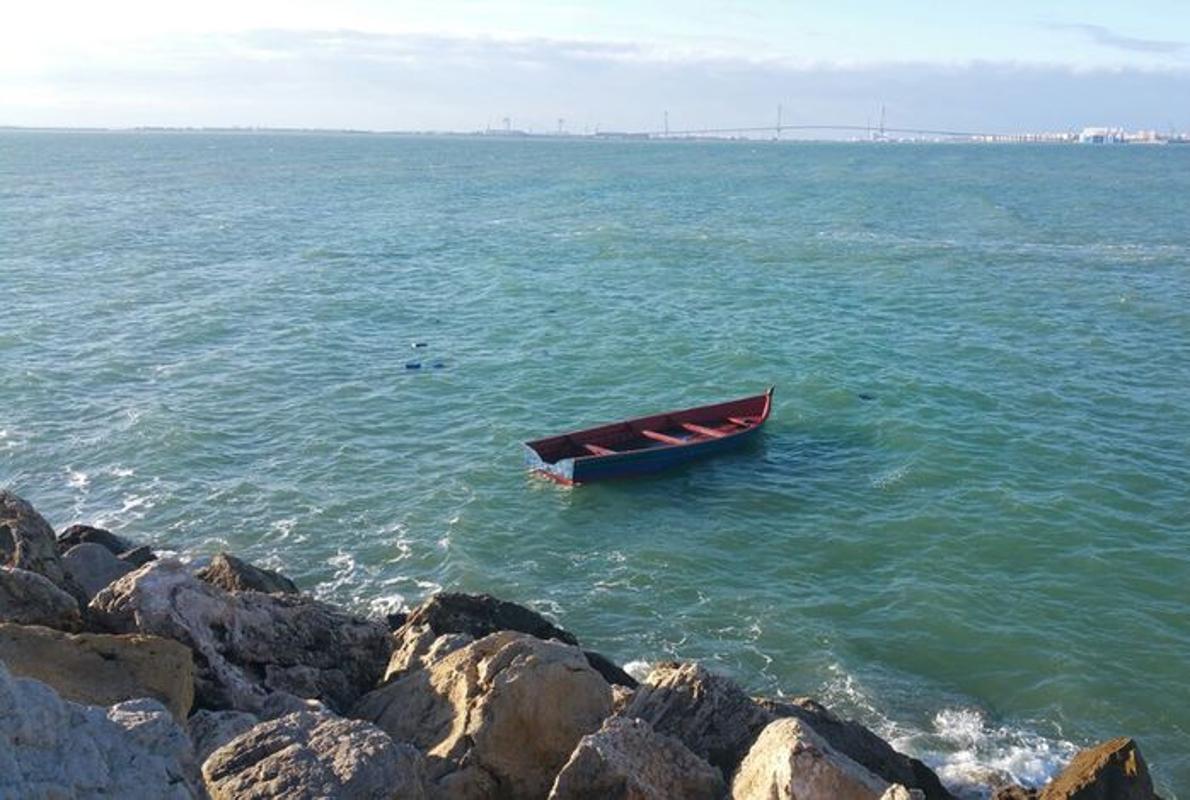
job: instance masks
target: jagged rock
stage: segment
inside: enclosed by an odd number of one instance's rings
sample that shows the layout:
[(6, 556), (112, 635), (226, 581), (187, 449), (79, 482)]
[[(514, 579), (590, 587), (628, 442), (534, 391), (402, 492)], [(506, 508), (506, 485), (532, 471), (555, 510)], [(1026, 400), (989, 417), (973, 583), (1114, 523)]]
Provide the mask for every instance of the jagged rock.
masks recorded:
[(1134, 741), (1130, 738), (1120, 737), (1080, 751), (1060, 774), (1043, 788), (1039, 796), (1040, 800), (1152, 800), (1156, 797), (1147, 765)]
[(304, 698), (317, 698), (336, 710), (349, 708), (361, 694), (377, 684), (389, 654), (389, 634), (383, 623), (360, 618), (304, 595), (249, 593), (232, 594), (196, 578), (176, 559), (160, 559), (144, 566), (105, 588), (91, 602), (89, 610), (96, 623), (111, 631), (148, 633), (174, 639), (193, 649), (196, 663), (196, 702), (200, 708), (259, 711), (269, 692), (283, 691)]
[(631, 701), (636, 691), (622, 685), (612, 684), (613, 698), (612, 704), (613, 708), (612, 713), (617, 716), (621, 716), (623, 711)]
[(300, 592), (291, 580), (276, 571), (260, 568), (227, 553), (219, 553), (212, 558), (208, 566), (196, 573), (198, 578), (230, 592), (253, 591), (268, 593), (283, 593), (296, 594)]
[(83, 705), (63, 700), (51, 688), (36, 680), (11, 676), (4, 665), (0, 664), (0, 781), (0, 797), (33, 798), (114, 797), (128, 800), (203, 797), (189, 739), (161, 704), (148, 698), (121, 703), (108, 708)]
[(187, 725), (198, 764), (203, 764), (212, 753), (258, 724), (261, 720), (252, 713), (231, 710), (219, 711), (199, 710), (189, 718)]
[(1004, 786), (996, 788), (992, 794), (989, 800), (1037, 800), (1038, 795), (1038, 791), (1034, 789), (1030, 789), (1014, 784), (1015, 785)]
[(184, 721), (192, 705), (194, 694), (194, 669), (190, 650), (177, 642), (153, 636), (93, 634), (70, 634), (40, 626), (0, 624), (0, 659), (6, 663), (13, 674), (38, 680), (48, 685), (65, 699), (84, 704), (105, 706), (141, 697), (152, 697), (164, 704), (178, 720)]
[[(475, 640), (502, 630), (522, 632), (541, 639), (554, 639), (577, 646), (579, 641), (573, 634), (555, 625), (538, 613), (518, 604), (498, 599), (490, 595), (442, 592), (431, 597), (403, 617), (402, 626), (397, 629), (398, 637), (407, 629), (428, 627), (435, 635), (464, 634)], [(610, 683), (636, 688), (638, 682), (609, 659), (596, 652), (584, 651), (588, 663)], [(396, 618), (390, 614), (390, 626)]]
[(118, 557), (120, 560), (130, 564), (136, 568), (157, 559), (157, 557), (151, 548), (147, 545), (142, 545), (121, 553)]
[(0, 490), (0, 565), (26, 570), (43, 575), (60, 588), (67, 588), (56, 547), (56, 542), (53, 530), (42, 516), (28, 502), (6, 490)]
[(597, 652), (584, 650), (584, 655), (589, 663), (609, 684), (627, 687), (633, 690), (639, 685), (638, 681), (609, 659)]
[(834, 749), (805, 723), (798, 718), (784, 718), (772, 722), (762, 731), (738, 769), (733, 780), (731, 794), (733, 800), (873, 800), (879, 800), (889, 787), (888, 783)]
[(69, 527), (58, 535), (56, 542), (57, 551), (61, 556), (77, 545), (85, 543), (94, 543), (102, 546), (114, 555), (120, 555), (131, 548), (131, 544), (122, 538), (104, 529), (81, 524), (76, 524)]
[(710, 672), (698, 664), (666, 662), (655, 667), (620, 714), (625, 717), (644, 719), (658, 732), (676, 737), (695, 753), (723, 771), (724, 776), (730, 776), (762, 729), (774, 719), (774, 715), (755, 702), (730, 679)]
[(922, 762), (899, 752), (877, 735), (859, 723), (841, 719), (824, 706), (809, 698), (798, 698), (788, 702), (760, 700), (759, 704), (778, 717), (795, 717), (806, 723), (833, 748), (890, 783), (903, 785), (908, 788), (921, 790), (928, 800), (951, 800), (951, 795), (934, 772)]
[(100, 590), (134, 569), (132, 565), (119, 559), (105, 546), (92, 542), (84, 542), (69, 549), (60, 559), (65, 572), (83, 592), (88, 601)]
[(644, 721), (612, 717), (605, 721), (598, 732), (583, 737), (554, 782), (549, 800), (669, 800), (674, 797), (686, 800), (717, 800), (724, 795), (726, 788), (718, 770), (694, 754), (677, 739), (657, 733)]
[(75, 598), (57, 586), (43, 575), (25, 570), (0, 566), (0, 621), (32, 625), (43, 625), (63, 630), (75, 631), (81, 628), (80, 607)]
[(889, 787), (880, 798), (880, 800), (924, 800), (925, 796), (924, 792), (919, 789), (910, 789), (900, 784), (896, 784)]
[(448, 654), (472, 642), (473, 638), (466, 634), (452, 634), (436, 635), (428, 625), (403, 626), (393, 637), (394, 646), (382, 682), (387, 682), (411, 671), (424, 668)]
[(373, 721), (398, 741), (407, 741), (426, 753), (433, 792), (443, 797), (544, 798), (557, 774), (583, 735), (596, 730), (611, 710), (611, 688), (589, 665), (577, 647), (505, 630), (473, 642), (420, 669), (412, 671), (363, 697), (351, 715)]
[(420, 800), (425, 797), (424, 758), (413, 747), (395, 742), (376, 726), (359, 720), (346, 720), (330, 714), (295, 713), (256, 725), (211, 754), (203, 766), (203, 775), (213, 800), (241, 800), (285, 797), (291, 800), (322, 798), (399, 798), (403, 800)]
[(541, 615), (521, 605), (498, 599), (486, 594), (474, 595), (462, 593), (442, 592), (429, 598), (409, 614), (405, 624), (409, 626), (427, 625), (435, 634), (462, 633), (478, 639), (499, 631), (517, 631), (542, 639), (556, 639), (571, 645), (578, 645), (578, 640), (570, 633), (554, 625)]

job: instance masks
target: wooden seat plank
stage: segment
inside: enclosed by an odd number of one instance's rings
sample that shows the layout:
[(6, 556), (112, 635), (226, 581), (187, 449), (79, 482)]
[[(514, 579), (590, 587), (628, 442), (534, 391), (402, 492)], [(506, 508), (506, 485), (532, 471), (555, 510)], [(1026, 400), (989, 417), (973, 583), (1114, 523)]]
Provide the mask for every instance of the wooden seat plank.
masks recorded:
[(599, 456), (614, 455), (617, 451), (608, 448), (593, 444), (587, 443), (582, 446), (591, 454)]
[(692, 423), (681, 423), (681, 427), (690, 432), (713, 438), (722, 438), (728, 434), (719, 430)]
[(744, 427), (749, 427), (754, 425), (754, 420), (748, 418), (732, 417), (728, 417), (727, 420), (732, 423)]
[(687, 443), (684, 440), (647, 429), (640, 430), (640, 434), (646, 437), (661, 442), (672, 445), (682, 445)]

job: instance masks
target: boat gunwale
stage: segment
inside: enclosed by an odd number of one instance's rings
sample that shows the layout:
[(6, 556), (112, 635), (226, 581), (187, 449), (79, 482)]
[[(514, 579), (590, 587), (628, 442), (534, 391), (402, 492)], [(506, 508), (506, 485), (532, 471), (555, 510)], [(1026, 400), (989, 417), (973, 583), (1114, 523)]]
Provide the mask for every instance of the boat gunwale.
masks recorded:
[[(770, 386), (765, 392), (729, 400), (651, 414), (600, 424), (526, 442), (525, 446), (533, 451), (544, 464), (553, 466), (567, 461), (588, 463), (594, 460), (615, 459), (622, 457), (633, 457), (646, 452), (658, 452), (695, 447), (703, 444), (726, 441), (754, 431), (762, 426), (771, 415), (772, 397), (776, 386)], [(534, 445), (554, 440), (564, 439), (598, 429), (621, 425), (631, 426), (635, 423), (659, 417), (677, 416), (717, 406), (727, 406), (761, 399), (765, 401), (762, 412), (751, 425), (725, 434), (718, 438), (709, 438), (670, 444), (661, 443), (657, 446), (632, 449), (608, 454), (594, 454), (570, 456), (547, 462)]]

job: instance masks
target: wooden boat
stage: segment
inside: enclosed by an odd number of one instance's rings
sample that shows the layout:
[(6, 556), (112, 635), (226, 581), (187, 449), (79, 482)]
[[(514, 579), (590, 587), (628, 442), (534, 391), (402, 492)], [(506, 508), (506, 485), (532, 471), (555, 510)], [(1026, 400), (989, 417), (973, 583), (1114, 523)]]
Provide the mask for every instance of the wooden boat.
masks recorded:
[(565, 485), (575, 485), (592, 481), (651, 473), (739, 446), (753, 437), (769, 417), (774, 389), (770, 388), (762, 394), (721, 403), (637, 418), (532, 441), (525, 443), (527, 465), (532, 470)]

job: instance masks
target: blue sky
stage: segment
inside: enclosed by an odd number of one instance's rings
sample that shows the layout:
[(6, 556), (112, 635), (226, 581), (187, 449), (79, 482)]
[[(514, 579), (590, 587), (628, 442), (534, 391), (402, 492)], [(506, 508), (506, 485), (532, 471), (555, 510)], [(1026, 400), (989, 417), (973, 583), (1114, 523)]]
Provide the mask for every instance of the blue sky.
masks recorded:
[(562, 117), (570, 130), (657, 128), (666, 109), (675, 128), (767, 123), (781, 102), (791, 122), (864, 124), (886, 106), (890, 125), (1005, 131), (1070, 129), (1090, 125), (1190, 129), (1190, 2), (929, 2), (859, 2), (608, 0), (604, 2), (435, 0), (422, 2), (257, 0), (59, 2), (44, 0), (8, 9), (0, 34), (0, 125), (241, 125), (472, 130), (511, 116), (517, 128), (553, 129)]

